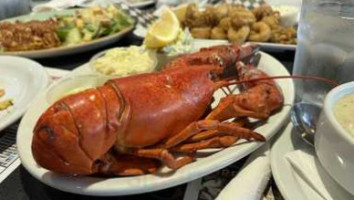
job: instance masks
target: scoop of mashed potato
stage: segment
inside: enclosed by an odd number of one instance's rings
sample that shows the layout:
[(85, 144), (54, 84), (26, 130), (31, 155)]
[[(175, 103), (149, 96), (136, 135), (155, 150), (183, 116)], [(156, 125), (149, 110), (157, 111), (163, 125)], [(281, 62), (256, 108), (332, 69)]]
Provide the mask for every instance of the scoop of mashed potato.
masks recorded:
[(104, 55), (94, 60), (92, 64), (94, 69), (98, 72), (105, 75), (122, 76), (137, 74), (142, 73), (152, 72), (155, 68), (157, 60), (156, 59), (156, 52), (152, 50), (145, 49), (141, 47), (135, 46), (131, 46), (126, 48), (116, 48), (108, 50)]

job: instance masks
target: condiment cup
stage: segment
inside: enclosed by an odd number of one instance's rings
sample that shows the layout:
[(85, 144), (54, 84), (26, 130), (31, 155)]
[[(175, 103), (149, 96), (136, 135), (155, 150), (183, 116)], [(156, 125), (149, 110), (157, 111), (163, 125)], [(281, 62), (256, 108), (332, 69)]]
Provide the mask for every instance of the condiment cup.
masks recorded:
[(76, 76), (72, 76), (65, 78), (59, 80), (53, 84), (48, 88), (46, 96), (48, 104), (51, 105), (57, 101), (58, 100), (70, 94), (76, 93), (82, 91), (86, 89), (93, 88), (103, 85), (106, 80), (105, 78), (95, 75), (80, 75)]
[(349, 94), (354, 94), (354, 82), (349, 82), (332, 89), (326, 96), (323, 109), (319, 119), (315, 136), (315, 147), (316, 153), (320, 162), (324, 168), (332, 177), (335, 180), (344, 188), (349, 192), (354, 195), (354, 137), (341, 126), (335, 117), (333, 110), (334, 106), (338, 100)]

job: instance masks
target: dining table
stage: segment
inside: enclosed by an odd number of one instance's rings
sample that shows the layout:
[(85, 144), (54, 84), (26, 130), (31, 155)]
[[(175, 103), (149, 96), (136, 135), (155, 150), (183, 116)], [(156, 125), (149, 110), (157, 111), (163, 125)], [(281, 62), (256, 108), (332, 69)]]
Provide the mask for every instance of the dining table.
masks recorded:
[[(0, 182), (0, 200), (15, 200), (19, 199), (24, 200), (74, 200), (83, 199), (88, 200), (101, 199), (113, 199), (117, 200), (124, 199), (129, 199), (160, 200), (183, 200), (187, 184), (184, 184), (158, 191), (135, 195), (124, 196), (106, 197), (86, 196), (64, 192), (51, 187), (44, 184), (35, 178), (20, 164), (4, 181)], [(54, 68), (68, 70), (72, 70), (86, 63), (97, 53), (109, 48), (116, 47), (121, 47), (133, 45), (142, 45), (143, 39), (131, 33), (130, 33), (119, 41), (104, 47), (82, 53), (73, 54), (64, 56), (39, 59), (33, 59), (43, 66), (49, 68)], [(261, 49), (280, 61), (291, 74), (294, 60), (295, 52), (294, 50), (277, 50), (267, 51), (267, 49)], [(271, 179), (266, 190), (265, 194), (271, 191), (273, 198), (270, 199), (283, 200), (282, 196), (278, 190), (273, 179)], [(0, 132), (0, 142), (10, 132), (16, 132), (20, 120), (19, 120), (6, 129)], [(241, 164), (245, 161), (246, 157), (236, 162)], [(268, 200), (266, 197), (263, 198)]]

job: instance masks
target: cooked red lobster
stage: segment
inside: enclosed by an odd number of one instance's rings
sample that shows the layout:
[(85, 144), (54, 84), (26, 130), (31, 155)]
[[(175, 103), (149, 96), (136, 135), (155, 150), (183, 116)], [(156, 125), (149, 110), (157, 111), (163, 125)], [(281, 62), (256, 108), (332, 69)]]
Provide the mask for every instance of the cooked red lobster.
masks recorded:
[[(248, 140), (265, 141), (263, 136), (243, 126), (242, 120), (231, 121), (224, 121), (232, 118), (241, 119), (248, 117), (264, 119), (283, 106), (283, 95), (273, 80), (263, 80), (255, 82), (243, 83), (240, 94), (230, 94), (223, 98), (215, 109), (208, 112), (215, 91), (228, 85), (234, 77), (238, 80), (244, 81), (268, 77), (267, 74), (250, 65), (242, 65), (239, 61), (253, 52), (253, 46), (244, 46), (230, 45), (203, 49), (199, 52), (183, 56), (169, 63), (164, 70), (156, 73), (143, 74), (111, 80), (102, 86), (64, 97), (46, 110), (35, 125), (32, 147), (34, 158), (40, 166), (57, 173), (85, 175), (93, 174), (116, 175), (137, 175), (156, 172), (162, 163), (172, 169), (177, 169), (193, 161), (195, 157), (191, 154), (201, 149), (212, 148), (225, 148), (233, 144), (241, 138)], [(237, 76), (226, 76), (225, 71), (232, 68), (237, 72)], [(185, 155), (176, 159), (175, 153)]]

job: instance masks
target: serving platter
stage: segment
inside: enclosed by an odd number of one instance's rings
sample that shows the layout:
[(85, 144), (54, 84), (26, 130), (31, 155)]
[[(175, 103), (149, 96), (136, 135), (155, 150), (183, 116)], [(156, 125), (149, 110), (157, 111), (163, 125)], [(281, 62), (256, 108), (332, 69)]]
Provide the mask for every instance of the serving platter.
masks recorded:
[[(51, 172), (37, 165), (33, 157), (31, 149), (33, 130), (35, 124), (40, 116), (49, 105), (48, 101), (47, 94), (50, 89), (48, 89), (38, 97), (34, 102), (23, 118), (18, 130), (17, 143), (19, 153), (23, 166), (37, 179), (48, 185), (63, 191), (81, 194), (99, 196), (107, 196), (136, 194), (160, 190), (188, 182), (206, 175), (225, 167), (242, 158), (252, 152), (263, 144), (258, 142), (241, 142), (236, 145), (222, 150), (216, 149), (214, 154), (206, 157), (199, 158), (194, 162), (183, 167), (173, 172), (170, 172), (164, 168), (159, 173), (146, 175), (127, 177), (118, 177), (104, 178), (85, 176), (81, 177), (60, 175)], [(293, 81), (289, 79), (283, 79), (281, 80), (276, 80), (284, 94), (285, 102), (283, 109), (269, 118), (265, 124), (256, 129), (256, 131), (263, 134), (268, 140), (282, 127), (283, 123), (287, 121), (291, 105), (294, 99), (294, 88)], [(272, 76), (285, 75), (290, 75), (281, 63), (271, 56), (265, 53), (261, 53), (261, 59), (258, 67)], [(58, 81), (53, 85), (50, 88), (63, 84), (69, 78), (73, 79), (81, 75), (91, 75), (94, 73), (88, 64), (86, 64), (76, 69), (66, 77)], [(219, 90), (214, 95), (215, 101), (212, 105), (214, 108), (224, 93)]]
[[(44, 58), (57, 56), (61, 56), (84, 52), (106, 46), (113, 43), (118, 41), (126, 35), (134, 30), (135, 24), (111, 35), (96, 39), (89, 42), (84, 43), (71, 46), (65, 46), (48, 49), (36, 50), (26, 51), (4, 52), (0, 52), (0, 55), (13, 55), (30, 58)], [(20, 21), (41, 20), (45, 20), (56, 16), (71, 15), (75, 13), (78, 9), (70, 9), (72, 10), (52, 11), (50, 12), (34, 13), (13, 18), (4, 20), (0, 22), (0, 23), (6, 21), (13, 22), (18, 20)]]
[(50, 79), (44, 68), (39, 64), (31, 60), (25, 58), (10, 56), (0, 56), (0, 88), (5, 90), (5, 95), (0, 100), (11, 99), (13, 102), (13, 106), (10, 106), (8, 109), (0, 111), (0, 131), (20, 118), (24, 113), (29, 106), (32, 100), (49, 85)]

